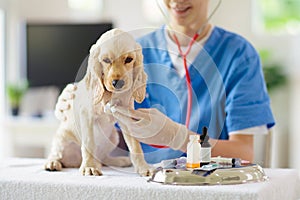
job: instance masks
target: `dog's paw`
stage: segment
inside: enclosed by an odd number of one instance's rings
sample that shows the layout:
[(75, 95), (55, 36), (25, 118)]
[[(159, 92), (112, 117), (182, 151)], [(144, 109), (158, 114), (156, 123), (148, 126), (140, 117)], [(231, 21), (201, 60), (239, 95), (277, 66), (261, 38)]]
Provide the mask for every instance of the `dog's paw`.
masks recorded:
[(101, 170), (99, 168), (93, 167), (81, 167), (80, 170), (81, 174), (85, 176), (101, 176), (102, 174)]
[(60, 162), (56, 160), (51, 160), (47, 162), (44, 166), (45, 170), (50, 171), (61, 171), (62, 167), (62, 166), (61, 162)]
[(152, 176), (154, 171), (154, 168), (150, 167), (152, 166), (146, 165), (143, 165), (135, 167), (135, 170), (139, 175), (144, 176)]

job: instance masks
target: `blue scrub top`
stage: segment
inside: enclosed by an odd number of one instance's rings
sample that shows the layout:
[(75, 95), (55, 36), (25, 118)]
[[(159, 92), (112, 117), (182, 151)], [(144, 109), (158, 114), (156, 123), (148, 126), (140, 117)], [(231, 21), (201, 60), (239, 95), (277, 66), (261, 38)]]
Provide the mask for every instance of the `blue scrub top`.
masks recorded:
[[(199, 43), (193, 45), (199, 45), (199, 53), (194, 61), (188, 62), (190, 66), (189, 71), (192, 83), (193, 95), (192, 111), (190, 121), (189, 129), (200, 134), (203, 126), (208, 126), (209, 137), (217, 139), (228, 139), (229, 132), (266, 124), (268, 128), (272, 127), (275, 123), (270, 107), (270, 101), (267, 92), (259, 57), (256, 51), (249, 42), (242, 37), (218, 27), (214, 27), (210, 36), (207, 40), (203, 47)], [(174, 121), (185, 124), (187, 105), (187, 95), (186, 77), (180, 77), (174, 67), (167, 49), (167, 43), (164, 32), (164, 27), (161, 28), (142, 37), (137, 40), (141, 45), (143, 49), (145, 72), (148, 74), (146, 99), (140, 104), (135, 103), (135, 108), (156, 108), (165, 114)], [(176, 158), (185, 155), (185, 153), (167, 148), (159, 149), (142, 143), (142, 147), (145, 154), (145, 158), (148, 163), (157, 163), (162, 160)]]

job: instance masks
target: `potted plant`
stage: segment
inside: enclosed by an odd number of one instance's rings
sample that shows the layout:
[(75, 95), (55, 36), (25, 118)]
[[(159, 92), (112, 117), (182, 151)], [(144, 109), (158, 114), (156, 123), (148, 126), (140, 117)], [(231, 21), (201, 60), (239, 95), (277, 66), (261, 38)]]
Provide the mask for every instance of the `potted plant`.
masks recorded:
[(262, 61), (264, 75), (267, 88), (269, 92), (272, 92), (277, 88), (286, 84), (287, 82), (287, 77), (284, 71), (283, 72), (283, 67), (278, 63), (276, 63), (272, 62), (271, 56), (271, 52), (270, 51), (266, 49), (263, 49), (259, 51), (260, 57)]
[(9, 103), (11, 107), (11, 111), (13, 116), (17, 116), (19, 113), (19, 109), (22, 98), (28, 87), (27, 81), (23, 83), (15, 84), (16, 83), (11, 83), (7, 84), (7, 91)]

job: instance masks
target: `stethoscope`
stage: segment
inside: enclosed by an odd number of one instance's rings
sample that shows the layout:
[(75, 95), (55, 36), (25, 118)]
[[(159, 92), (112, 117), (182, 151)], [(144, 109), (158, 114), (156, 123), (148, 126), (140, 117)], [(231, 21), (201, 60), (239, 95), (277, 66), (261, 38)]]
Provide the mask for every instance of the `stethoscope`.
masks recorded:
[[(183, 60), (184, 69), (185, 69), (186, 78), (186, 82), (188, 94), (187, 106), (186, 119), (185, 123), (186, 127), (189, 127), (191, 114), (192, 106), (192, 89), (191, 80), (188, 68), (187, 61), (187, 56), (189, 53), (193, 45), (197, 40), (197, 39), (204, 30), (208, 23), (215, 13), (219, 7), (222, 1), (223, 0), (219, 0), (217, 4), (210, 14), (206, 20), (195, 35), (193, 36), (188, 45), (186, 52), (183, 52), (181, 46), (177, 37), (175, 33), (173, 34), (173, 38), (178, 48), (179, 55), (180, 55)], [(156, 2), (160, 10), (164, 17), (167, 22), (169, 21), (168, 17), (165, 13), (161, 6), (158, 2), (158, 0), (156, 0)], [(168, 25), (171, 30), (175, 30), (169, 25)]]
[[(192, 85), (187, 63), (187, 56), (189, 53), (193, 45), (197, 40), (200, 35), (205, 29), (208, 23), (219, 7), (221, 3), (222, 0), (219, 0), (218, 3), (212, 11), (206, 20), (195, 35), (193, 36), (188, 45), (186, 52), (183, 52), (179, 41), (175, 33), (173, 34), (173, 38), (178, 48), (178, 50), (179, 54), (183, 60), (184, 69), (185, 69), (187, 90), (188, 92), (187, 106), (186, 119), (185, 124), (187, 128), (189, 127), (191, 114), (192, 106)], [(159, 0), (156, 0), (157, 5), (160, 10), (166, 21), (167, 22), (169, 21), (168, 17), (165, 13), (158, 1)], [(156, 145), (151, 144), (150, 146), (157, 148), (168, 148), (168, 146)], [(168, 25), (172, 32), (173, 29), (174, 30), (170, 25)]]

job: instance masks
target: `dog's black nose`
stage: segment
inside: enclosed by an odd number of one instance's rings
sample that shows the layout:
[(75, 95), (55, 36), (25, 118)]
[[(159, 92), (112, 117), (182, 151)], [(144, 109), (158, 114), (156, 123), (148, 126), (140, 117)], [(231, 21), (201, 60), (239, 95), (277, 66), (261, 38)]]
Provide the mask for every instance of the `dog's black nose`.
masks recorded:
[(116, 79), (112, 81), (112, 85), (115, 87), (113, 88), (120, 89), (124, 86), (125, 82), (124, 80), (122, 80)]

